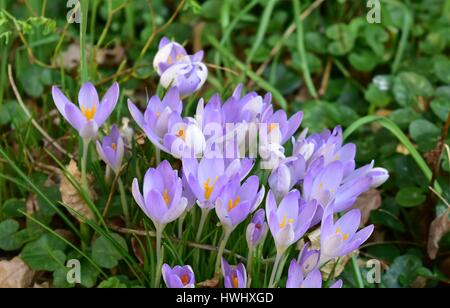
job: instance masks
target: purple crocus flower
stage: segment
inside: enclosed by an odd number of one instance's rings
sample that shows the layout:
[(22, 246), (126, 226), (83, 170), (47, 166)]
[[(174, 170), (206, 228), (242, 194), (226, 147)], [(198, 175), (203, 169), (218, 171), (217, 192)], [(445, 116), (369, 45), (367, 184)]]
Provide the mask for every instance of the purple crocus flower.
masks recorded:
[(293, 189), (295, 185), (299, 183), (300, 180), (304, 178), (305, 174), (305, 161), (303, 157), (299, 155), (300, 156), (286, 158), (285, 160), (281, 161), (279, 165), (274, 169), (268, 179), (269, 185), (277, 200), (280, 201), (289, 191)]
[(187, 158), (200, 157), (204, 152), (206, 145), (206, 141), (202, 131), (194, 118), (186, 118), (182, 119), (178, 114), (173, 114), (169, 119), (168, 126), (169, 128), (167, 133), (164, 137), (163, 143), (166, 150), (175, 157), (180, 158)]
[(117, 174), (119, 173), (121, 167), (124, 154), (124, 142), (119, 130), (117, 126), (113, 124), (110, 134), (103, 138), (102, 142), (98, 141), (96, 143), (97, 151), (99, 155), (106, 164)]
[(303, 117), (303, 113), (299, 112), (295, 113), (292, 117), (288, 119), (286, 112), (283, 110), (278, 110), (274, 113), (272, 108), (269, 108), (262, 116), (261, 123), (267, 125), (263, 128), (263, 132), (269, 135), (269, 139), (271, 138), (276, 140), (280, 140), (280, 145), (284, 145), (293, 136), (300, 126)]
[(218, 217), (223, 227), (229, 232), (231, 232), (238, 225), (247, 218), (248, 215), (260, 205), (265, 194), (264, 185), (258, 192), (259, 184), (259, 178), (256, 176), (249, 177), (246, 182), (240, 185), (240, 179), (236, 176), (226, 185), (225, 185), (217, 199), (215, 209)]
[(195, 278), (194, 273), (190, 265), (182, 266), (174, 266), (172, 269), (168, 264), (163, 264), (162, 269), (162, 275), (165, 283), (168, 288), (195, 288)]
[(165, 37), (160, 41), (158, 53), (155, 56), (153, 64), (155, 69), (160, 76), (161, 77), (160, 82), (164, 88), (168, 88), (172, 86), (178, 87), (181, 95), (186, 96), (199, 90), (206, 80), (208, 73), (207, 67), (202, 61), (204, 54), (202, 50), (193, 55), (188, 55), (184, 48), (179, 44), (175, 42), (171, 42)]
[(229, 179), (233, 174), (227, 174), (228, 167), (226, 169), (224, 160), (220, 158), (208, 158), (205, 156), (199, 161), (194, 158), (185, 158), (182, 160), (183, 166), (183, 170), (190, 188), (194, 195), (196, 196), (198, 205), (202, 208), (210, 209), (214, 207), (216, 200), (224, 186), (228, 183)]
[(169, 120), (176, 117), (181, 118), (180, 115), (182, 111), (182, 102), (177, 88), (175, 87), (169, 89), (162, 100), (157, 96), (152, 96), (148, 103), (146, 110), (143, 115), (140, 111), (129, 99), (128, 102), (128, 107), (131, 115), (153, 144), (160, 149), (170, 154), (170, 152), (163, 144), (163, 138), (169, 131)]
[(264, 209), (259, 209), (254, 215), (246, 230), (246, 238), (249, 248), (253, 248), (255, 247), (261, 242), (265, 235), (267, 230), (267, 225), (265, 221), (265, 213)]
[(332, 259), (346, 255), (359, 248), (370, 236), (374, 230), (374, 226), (370, 225), (357, 232), (359, 226), (361, 221), (361, 211), (358, 209), (352, 209), (335, 222), (333, 216), (333, 205), (329, 205), (325, 210), (322, 221), (320, 237), (321, 245), (321, 254), (319, 263), (319, 267)]
[(175, 64), (181, 63), (187, 59), (188, 55), (185, 48), (178, 43), (173, 41), (170, 41), (167, 37), (163, 37), (160, 41), (158, 51), (155, 56), (153, 63), (154, 68), (159, 75), (163, 74), (169, 67)]
[[(286, 288), (322, 288), (322, 275), (319, 269), (315, 269), (306, 275), (303, 272), (301, 267), (296, 260), (292, 260), (288, 272), (288, 279), (286, 284)], [(330, 288), (342, 288), (342, 280), (338, 280), (337, 282), (333, 284)]]
[(132, 185), (132, 193), (135, 200), (138, 205), (160, 230), (167, 224), (175, 220), (181, 216), (185, 210), (187, 205), (187, 199), (182, 196), (182, 181), (167, 161), (163, 161), (156, 169), (150, 168), (146, 173), (144, 177), (143, 192), (142, 196), (139, 187), (138, 180), (135, 178)]
[(301, 199), (299, 191), (293, 190), (286, 195), (278, 206), (274, 195), (271, 190), (269, 191), (266, 202), (266, 213), (269, 227), (277, 248), (278, 253), (281, 254), (291, 245), (300, 239), (306, 232), (309, 228), (317, 208), (317, 203), (315, 200), (307, 202)]
[(114, 83), (105, 94), (101, 101), (99, 101), (98, 93), (92, 83), (89, 82), (84, 84), (79, 91), (78, 100), (79, 107), (75, 106), (61, 91), (58, 87), (53, 86), (52, 91), (52, 96), (58, 110), (63, 116), (79, 133), (82, 138), (86, 140), (90, 140), (96, 138), (98, 130), (105, 122), (116, 106), (119, 96), (119, 87), (117, 83)]
[(317, 268), (317, 266), (319, 262), (320, 255), (320, 251), (318, 250), (309, 249), (310, 245), (310, 243), (306, 243), (302, 248), (300, 252), (298, 257), (297, 262), (301, 267), (304, 275), (308, 274), (308, 273)]
[(237, 268), (232, 268), (224, 258), (222, 258), (222, 271), (224, 279), (224, 284), (225, 288), (246, 288), (247, 286), (247, 275), (245, 267), (242, 263), (240, 263), (235, 267)]

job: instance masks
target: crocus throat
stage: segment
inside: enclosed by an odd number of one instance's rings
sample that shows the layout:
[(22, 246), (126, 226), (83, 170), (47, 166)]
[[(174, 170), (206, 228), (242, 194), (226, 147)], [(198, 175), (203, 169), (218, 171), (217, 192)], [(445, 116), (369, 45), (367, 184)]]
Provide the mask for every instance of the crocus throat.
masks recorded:
[(115, 152), (117, 149), (117, 144), (116, 143), (112, 143), (111, 147)]
[(181, 277), (181, 281), (184, 287), (185, 286), (189, 283), (189, 276), (187, 274), (183, 274)]
[(235, 271), (234, 270), (231, 274), (232, 278), (231, 276), (232, 284), (233, 288), (238, 288), (239, 286), (239, 281)]
[(207, 200), (209, 200), (214, 189), (214, 187), (218, 179), (218, 176), (216, 176), (212, 185), (210, 185), (210, 183), (211, 181), (209, 177), (205, 182), (203, 186), (204, 190), (204, 198)]
[(182, 128), (176, 133), (176, 136), (180, 138), (184, 141), (185, 141), (185, 130), (186, 129)]
[(240, 198), (238, 195), (234, 201), (232, 201), (234, 200), (230, 198), (228, 205), (228, 212), (229, 212), (237, 206), (238, 206), (240, 202)]
[(167, 207), (169, 207), (170, 199), (170, 197), (167, 189), (165, 189), (163, 193), (163, 198), (165, 202)]
[(81, 111), (82, 113), (88, 121), (92, 120), (94, 118), (96, 111), (96, 106), (94, 106), (91, 108), (85, 108), (84, 105), (81, 107)]
[(287, 215), (285, 214), (282, 220), (282, 221), (279, 226), (280, 226), (281, 229), (285, 228), (287, 223), (291, 224), (294, 223), (295, 220), (293, 219), (287, 219)]
[(336, 235), (342, 234), (340, 235), (342, 235), (342, 239), (345, 241), (347, 241), (349, 237), (349, 234), (347, 233), (343, 233), (341, 232), (341, 228), (338, 228), (336, 231)]
[(271, 133), (274, 129), (278, 127), (278, 123), (270, 123), (269, 128), (269, 133)]

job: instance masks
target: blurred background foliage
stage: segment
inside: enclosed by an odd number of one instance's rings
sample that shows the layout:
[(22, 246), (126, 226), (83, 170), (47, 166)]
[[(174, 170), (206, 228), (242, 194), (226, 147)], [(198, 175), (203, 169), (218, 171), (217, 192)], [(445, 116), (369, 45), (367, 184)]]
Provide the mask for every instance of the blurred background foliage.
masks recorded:
[[(207, 84), (198, 95), (187, 102), (187, 110), (194, 111), (194, 104), (201, 95), (208, 98), (217, 91), (225, 98), (239, 82), (248, 90), (271, 91), (277, 104), (291, 112), (304, 110), (302, 127), (314, 132), (340, 125), (345, 128), (368, 116), (386, 117), (414, 146), (425, 161), (430, 174), (425, 175), (404, 141), (376, 121), (357, 127), (347, 140), (358, 144), (357, 162), (360, 166), (375, 159), (377, 165), (388, 169), (392, 176), (379, 192), (372, 192), (362, 202), (368, 209), (369, 222), (376, 225), (375, 234), (360, 254), (362, 275), (368, 271), (363, 260), (375, 258), (382, 261), (382, 287), (399, 287), (448, 285), (450, 277), (450, 241), (447, 203), (450, 199), (449, 179), (448, 132), (450, 121), (450, 0), (381, 0), (381, 23), (368, 23), (367, 16), (371, 9), (362, 0), (301, 0), (301, 18), (296, 20), (292, 0), (138, 0), (90, 0), (86, 45), (90, 79), (104, 90), (116, 79), (121, 85), (121, 99), (111, 121), (120, 124), (122, 117), (129, 117), (125, 97), (133, 97), (142, 104), (157, 91), (158, 78), (151, 65), (160, 37), (166, 36), (184, 44), (189, 51), (204, 49), (210, 73)], [(21, 251), (21, 257), (33, 269), (53, 273), (53, 285), (68, 286), (64, 279), (67, 269), (60, 264), (80, 253), (46, 232), (45, 225), (54, 230), (67, 229), (50, 204), (60, 200), (58, 185), (49, 176), (58, 166), (49, 151), (66, 164), (79, 145), (74, 132), (58, 116), (51, 98), (50, 87), (58, 84), (75, 99), (80, 80), (79, 24), (67, 22), (67, 16), (77, 20), (76, 1), (0, 0), (0, 162), (0, 256), (12, 256)], [(112, 244), (101, 236), (94, 244), (92, 257), (102, 269), (116, 268), (119, 260), (123, 263), (136, 262), (136, 247), (130, 247), (118, 236), (127, 254), (110, 253)], [(101, 286), (132, 286), (138, 283), (132, 274), (107, 279), (99, 274), (102, 270), (87, 263), (82, 285), (90, 287), (102, 282)], [(69, 154), (62, 154), (36, 130), (14, 95), (7, 76), (9, 63), (24, 102), (34, 118)], [(151, 165), (152, 147), (146, 143), (130, 160), (130, 170), (136, 170), (139, 158)], [(348, 265), (342, 274), (347, 286), (356, 285)], [(435, 259), (429, 256), (430, 240), (436, 240), (440, 249)], [(443, 213), (447, 219), (440, 219), (439, 231), (430, 232), (431, 223)], [(93, 160), (90, 164), (96, 176), (102, 178), (101, 165)], [(109, 194), (100, 192), (96, 205), (103, 207)], [(114, 195), (112, 212), (120, 207)], [(99, 191), (106, 191), (105, 183), (99, 182)], [(245, 244), (241, 243), (237, 251), (245, 251)], [(130, 183), (134, 173), (129, 173), (126, 183)], [(55, 253), (50, 259), (46, 247)], [(434, 193), (430, 187), (441, 187)]]

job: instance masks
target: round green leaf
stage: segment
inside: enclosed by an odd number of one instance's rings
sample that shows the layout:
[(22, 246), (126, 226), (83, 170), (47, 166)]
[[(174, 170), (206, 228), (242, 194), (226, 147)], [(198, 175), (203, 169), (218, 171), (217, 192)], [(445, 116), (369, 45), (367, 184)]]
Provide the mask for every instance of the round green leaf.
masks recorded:
[[(95, 262), (100, 266), (106, 268), (113, 268), (117, 266), (119, 261), (124, 258), (122, 255), (110, 240), (103, 236), (100, 237), (96, 239), (92, 247), (92, 257)], [(112, 234), (112, 236), (119, 244), (123, 249), (127, 250), (127, 246), (126, 242), (120, 235), (116, 234)]]
[(397, 193), (395, 199), (398, 204), (404, 207), (414, 207), (422, 204), (426, 199), (426, 195), (425, 195), (423, 190), (416, 187), (408, 187), (400, 189)]

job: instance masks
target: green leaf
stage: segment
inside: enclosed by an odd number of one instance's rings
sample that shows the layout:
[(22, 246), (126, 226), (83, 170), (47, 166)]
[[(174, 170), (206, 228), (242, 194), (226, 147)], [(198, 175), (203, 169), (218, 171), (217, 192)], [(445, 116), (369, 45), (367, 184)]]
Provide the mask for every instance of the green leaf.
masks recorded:
[(32, 269), (37, 270), (54, 271), (65, 264), (66, 257), (63, 252), (66, 246), (64, 242), (53, 235), (49, 234), (45, 234), (37, 240), (29, 243), (23, 248), (21, 255), (22, 260), (29, 265)]
[(418, 270), (422, 267), (422, 263), (421, 259), (417, 256), (413, 255), (402, 255), (404, 256), (397, 257), (386, 273), (382, 277), (384, 283), (388, 288), (411, 287), (412, 283), (414, 282), (418, 275)]
[[(119, 262), (123, 257), (112, 243), (104, 236), (99, 236), (101, 237), (97, 238), (92, 246), (92, 257), (95, 262), (100, 266), (106, 268), (113, 268), (117, 266)], [(120, 235), (116, 234), (111, 234), (112, 237), (127, 251), (127, 246), (126, 242)]]
[(416, 112), (410, 108), (399, 108), (401, 109), (397, 109), (390, 114), (389, 118), (402, 129), (407, 129), (412, 122), (420, 117), (420, 114)]
[(0, 249), (7, 251), (12, 251), (18, 249), (21, 245), (17, 242), (13, 236), (18, 230), (19, 229), (19, 225), (17, 221), (10, 219), (9, 219), (2, 221), (0, 224)]
[(356, 37), (351, 28), (347, 25), (342, 23), (338, 23), (330, 26), (326, 30), (326, 35), (329, 39), (333, 40), (328, 46), (328, 52), (333, 55), (337, 56), (341, 56), (347, 54), (353, 49)]
[(110, 277), (109, 279), (101, 282), (98, 286), (98, 288), (127, 288), (126, 284), (121, 282), (117, 277)]
[(18, 218), (23, 216), (23, 215), (20, 211), (26, 212), (26, 207), (25, 202), (24, 200), (20, 200), (15, 198), (10, 198), (12, 199), (9, 199), (4, 202), (0, 212), (3, 217), (6, 218)]
[(375, 106), (380, 107), (386, 107), (391, 102), (392, 98), (389, 92), (390, 91), (383, 91), (373, 84), (370, 84), (368, 88), (365, 93), (365, 99), (369, 102)]
[(435, 57), (433, 62), (433, 71), (437, 78), (442, 82), (446, 84), (450, 84), (450, 61), (447, 57), (439, 56), (440, 57)]
[(376, 66), (379, 63), (375, 54), (369, 50), (361, 50), (363, 51), (356, 52), (352, 52), (349, 56), (349, 61), (352, 66), (359, 71), (366, 72), (372, 71)]
[(420, 150), (424, 152), (432, 150), (436, 146), (438, 138), (440, 134), (440, 129), (436, 125), (429, 121), (424, 119), (418, 119), (410, 124), (409, 128), (409, 132), (412, 138), (418, 145)]
[(431, 108), (434, 113), (444, 122), (446, 121), (448, 117), (448, 113), (450, 112), (450, 99), (445, 99), (440, 98), (433, 100), (431, 103)]
[(418, 96), (422, 96), (427, 98), (433, 96), (433, 88), (429, 81), (423, 76), (415, 73), (410, 72), (406, 72), (400, 74), (395, 78), (393, 91), (396, 99), (399, 104), (404, 107), (416, 105), (418, 101)]
[(445, 49), (446, 45), (446, 40), (444, 36), (439, 32), (431, 32), (426, 36), (425, 40), (422, 40), (419, 44), (419, 49), (426, 54), (430, 55), (439, 54)]
[(426, 196), (423, 190), (419, 188), (415, 187), (407, 187), (400, 189), (397, 193), (395, 199), (398, 204), (404, 207), (413, 207), (418, 206), (424, 203), (426, 199)]

